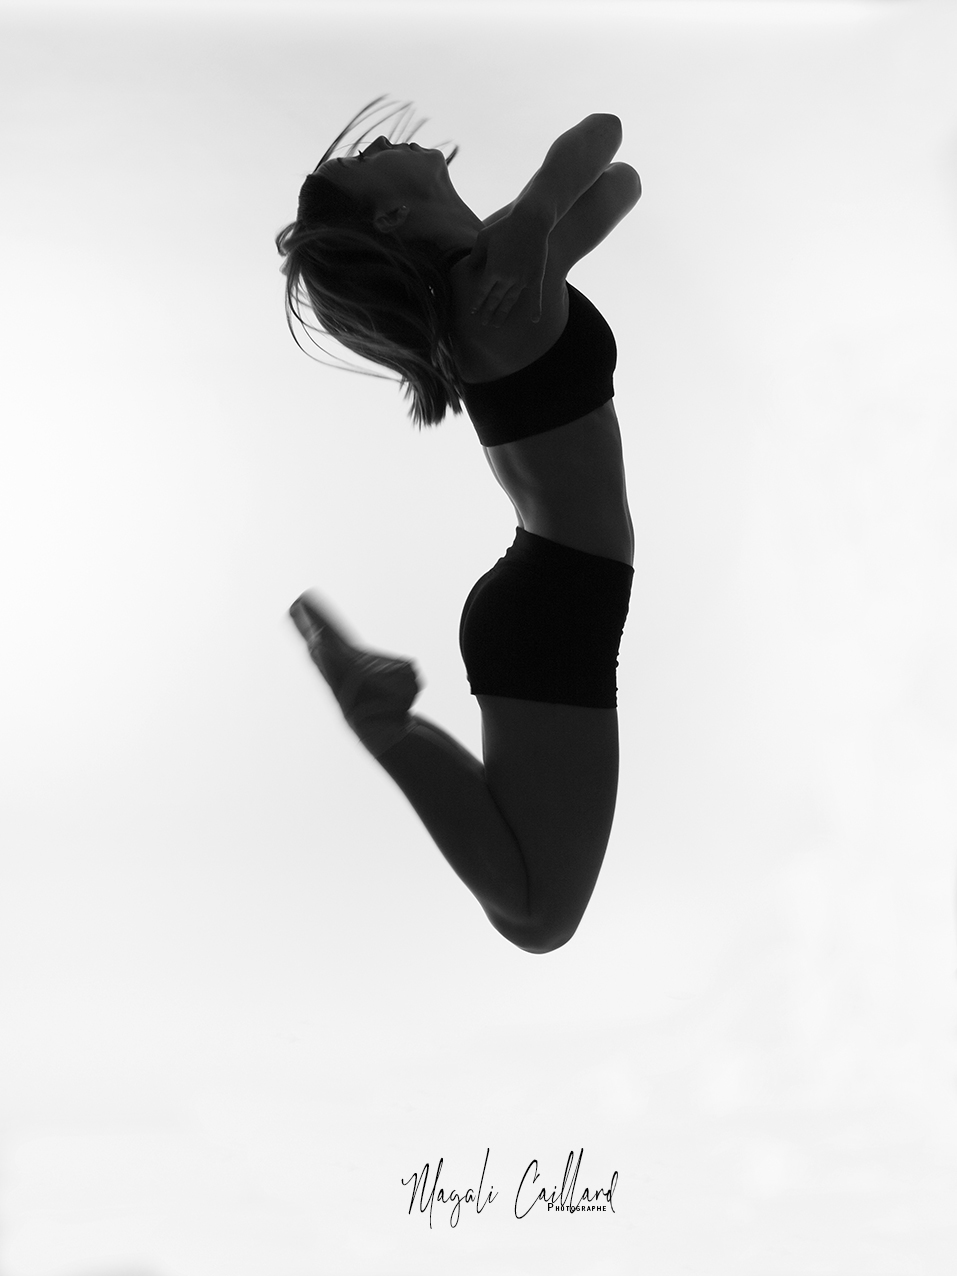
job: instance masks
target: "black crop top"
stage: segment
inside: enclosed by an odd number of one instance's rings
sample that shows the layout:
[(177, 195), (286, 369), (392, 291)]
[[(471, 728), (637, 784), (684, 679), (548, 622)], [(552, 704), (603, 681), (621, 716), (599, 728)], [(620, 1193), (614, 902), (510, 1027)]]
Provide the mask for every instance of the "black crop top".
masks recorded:
[[(462, 382), (462, 396), (482, 446), (490, 447), (543, 433), (577, 419), (603, 405), (614, 396), (613, 374), (617, 363), (617, 348), (613, 333), (601, 314), (583, 294), (566, 282), (569, 302), (567, 322), (557, 341), (537, 359), (514, 373), (486, 382)], [(456, 259), (469, 254), (469, 250), (456, 254)]]

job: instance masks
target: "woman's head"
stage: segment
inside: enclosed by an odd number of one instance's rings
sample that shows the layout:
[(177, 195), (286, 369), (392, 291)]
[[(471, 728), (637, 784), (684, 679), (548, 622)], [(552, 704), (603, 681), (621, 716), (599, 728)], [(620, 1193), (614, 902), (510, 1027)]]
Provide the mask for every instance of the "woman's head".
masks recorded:
[[(308, 192), (318, 179), (330, 182), (351, 199), (363, 218), (371, 222), (376, 230), (383, 233), (394, 230), (402, 234), (417, 234), (412, 228), (418, 216), (432, 211), (438, 216), (446, 206), (453, 207), (458, 200), (449, 178), (446, 158), (439, 148), (427, 149), (410, 142), (392, 142), (383, 134), (360, 152), (349, 157), (333, 157), (325, 159), (302, 187), (308, 204)], [(432, 238), (425, 224), (417, 230), (419, 238)]]
[[(412, 404), (411, 415), (419, 425), (439, 423), (448, 408), (460, 412), (459, 384), (448, 340), (450, 283), (442, 258), (449, 227), (447, 212), (461, 202), (450, 184), (444, 153), (380, 136), (361, 153), (357, 148), (383, 121), (369, 127), (339, 157), (334, 154), (341, 142), (383, 99), (376, 99), (345, 127), (301, 188), (296, 221), (280, 232), (275, 243), (284, 260), (287, 318), (294, 336), (293, 318), (308, 332), (315, 327), (304, 318), (303, 309), (310, 310), (325, 332), (355, 353), (398, 373)], [(392, 131), (402, 133), (409, 110), (405, 107)]]

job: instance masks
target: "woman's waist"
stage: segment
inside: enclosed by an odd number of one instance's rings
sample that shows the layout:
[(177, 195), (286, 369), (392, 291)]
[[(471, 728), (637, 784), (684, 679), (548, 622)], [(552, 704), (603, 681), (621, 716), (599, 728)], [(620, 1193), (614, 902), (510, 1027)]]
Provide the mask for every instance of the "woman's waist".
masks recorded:
[(588, 553), (634, 563), (634, 530), (626, 495), (622, 489), (618, 492), (574, 489), (561, 494), (510, 488), (503, 484), (515, 510), (520, 525), (531, 533)]
[(525, 530), (587, 552), (632, 562), (634, 538), (626, 491), (620, 431), (611, 401), (588, 416), (563, 427), (508, 444), (485, 449), (495, 477), (509, 497)]
[(539, 503), (521, 504), (513, 502), (520, 525), (526, 531), (556, 543), (589, 554), (633, 565), (635, 541), (632, 521), (626, 505), (620, 510), (613, 511), (585, 508), (555, 508)]

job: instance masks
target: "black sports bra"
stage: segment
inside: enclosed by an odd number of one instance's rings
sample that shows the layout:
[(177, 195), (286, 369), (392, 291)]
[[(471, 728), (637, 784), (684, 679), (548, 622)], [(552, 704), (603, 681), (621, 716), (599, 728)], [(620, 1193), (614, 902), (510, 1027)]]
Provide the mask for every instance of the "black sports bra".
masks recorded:
[[(602, 315), (582, 293), (566, 282), (569, 304), (567, 322), (557, 341), (537, 359), (515, 372), (487, 382), (462, 382), (462, 396), (482, 446), (490, 447), (543, 433), (578, 419), (606, 403), (614, 396), (613, 374), (617, 363), (617, 348), (612, 331)], [(449, 264), (470, 254), (470, 248), (455, 253)]]

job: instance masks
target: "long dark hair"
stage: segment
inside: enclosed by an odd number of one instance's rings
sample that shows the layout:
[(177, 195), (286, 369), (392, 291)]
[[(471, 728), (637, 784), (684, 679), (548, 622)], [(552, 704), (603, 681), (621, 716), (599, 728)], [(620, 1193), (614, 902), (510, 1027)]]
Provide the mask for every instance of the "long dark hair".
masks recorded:
[[(418, 426), (439, 424), (449, 409), (461, 413), (461, 388), (449, 341), (451, 302), (450, 277), (434, 245), (403, 240), (393, 233), (376, 231), (372, 224), (373, 211), (316, 171), (341, 146), (350, 156), (369, 135), (378, 136), (386, 120), (398, 115), (389, 132), (390, 140), (411, 138), (425, 120), (410, 129), (412, 104), (393, 106), (380, 97), (367, 104), (343, 129), (301, 187), (296, 220), (279, 232), (275, 240), (286, 278), (285, 309), (290, 332), (304, 351), (295, 324), (304, 330), (319, 349), (312, 333), (330, 335), (353, 353), (398, 373), (406, 398), (411, 400), (410, 417)], [(363, 130), (350, 144), (342, 141), (358, 126)], [(304, 308), (311, 312), (321, 327), (304, 317)]]

